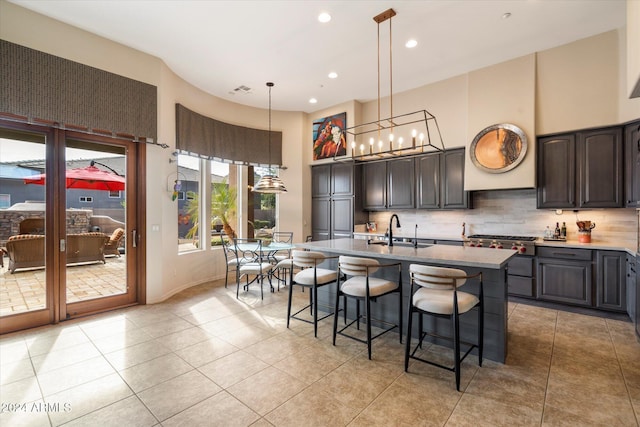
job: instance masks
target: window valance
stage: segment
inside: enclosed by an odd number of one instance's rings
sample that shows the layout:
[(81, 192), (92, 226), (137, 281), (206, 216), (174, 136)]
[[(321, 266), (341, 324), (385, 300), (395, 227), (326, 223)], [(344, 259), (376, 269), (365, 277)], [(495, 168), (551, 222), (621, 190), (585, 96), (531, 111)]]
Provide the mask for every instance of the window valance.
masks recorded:
[(148, 138), (157, 139), (157, 90), (155, 86), (92, 67), (6, 41), (0, 39), (0, 112), (84, 128)]
[(281, 165), (282, 153), (282, 132), (272, 131), (269, 145), (269, 131), (228, 124), (202, 115), (192, 111), (180, 104), (176, 104), (176, 149), (210, 158), (215, 158), (233, 162), (239, 162), (256, 165)]

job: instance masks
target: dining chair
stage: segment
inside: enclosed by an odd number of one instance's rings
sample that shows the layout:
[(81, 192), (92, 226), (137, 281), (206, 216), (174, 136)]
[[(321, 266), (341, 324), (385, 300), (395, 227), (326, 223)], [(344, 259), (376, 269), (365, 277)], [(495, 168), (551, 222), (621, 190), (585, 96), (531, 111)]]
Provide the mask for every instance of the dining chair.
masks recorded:
[[(247, 279), (244, 287), (245, 291), (249, 291), (249, 285), (255, 282), (260, 285), (261, 299), (263, 299), (263, 287), (265, 278), (268, 280), (271, 292), (274, 291), (271, 278), (274, 265), (267, 261), (263, 255), (262, 240), (254, 239), (236, 238), (234, 241), (234, 248), (236, 255), (237, 262), (236, 269), (236, 282), (237, 288), (235, 297), (239, 298), (239, 293), (240, 283), (243, 277)], [(251, 280), (249, 276), (254, 276)]]
[[(293, 249), (286, 249), (288, 250), (278, 251), (273, 255), (273, 260), (276, 264), (274, 268), (274, 276), (276, 277), (278, 284), (278, 292), (282, 281), (286, 286), (286, 278), (288, 274), (294, 267), (293, 261), (291, 253)], [(293, 242), (293, 232), (273, 232), (272, 242), (278, 243), (282, 243), (291, 245)]]
[[(347, 256), (340, 256), (338, 264), (338, 282), (334, 312), (333, 335), (333, 345), (336, 346), (336, 336), (340, 335), (367, 344), (368, 358), (371, 359), (372, 351), (372, 341), (393, 329), (398, 328), (400, 343), (402, 343), (402, 263), (381, 264), (375, 259)], [(379, 319), (373, 319), (371, 312), (371, 302), (391, 293), (398, 293), (398, 320), (396, 325)], [(346, 317), (348, 297), (356, 300), (356, 318), (339, 330), (337, 329), (340, 296), (344, 297), (344, 312)], [(360, 320), (364, 317), (366, 321), (366, 341), (346, 332), (354, 323), (359, 330)], [(397, 281), (373, 276), (374, 273), (381, 269), (397, 270), (398, 274)], [(387, 325), (384, 330), (372, 337), (372, 320), (379, 324)], [(364, 302), (365, 315), (360, 315), (360, 302)], [(340, 284), (340, 275), (345, 275), (348, 279)]]
[[(294, 319), (314, 324), (314, 336), (317, 337), (317, 329), (318, 321), (327, 318), (334, 313), (329, 313), (318, 319), (318, 288), (336, 282), (337, 274), (336, 270), (319, 267), (324, 261), (335, 257), (329, 257), (320, 252), (300, 250), (293, 250), (292, 255), (293, 265), (303, 269), (294, 276), (291, 269), (290, 274), (289, 294), (287, 312), (287, 327), (289, 329), (290, 319)], [(303, 288), (310, 288), (309, 304), (292, 314), (292, 298), (294, 285), (298, 285)], [(298, 316), (301, 312), (309, 308), (313, 317), (312, 321)]]
[(230, 272), (236, 272), (238, 263), (239, 262), (235, 248), (235, 244), (233, 243), (232, 239), (226, 239), (224, 238), (226, 234), (224, 232), (220, 232), (221, 247), (222, 246), (225, 259), (226, 268), (225, 283), (225, 289), (228, 285), (228, 276)]
[[(408, 321), (405, 355), (405, 372), (408, 372), (409, 359), (414, 359), (455, 373), (456, 389), (460, 391), (460, 371), (461, 363), (474, 348), (478, 349), (479, 366), (482, 366), (484, 314), (484, 301), (482, 273), (471, 275), (460, 269), (411, 264), (409, 268), (411, 277), (411, 293), (408, 314)], [(422, 342), (428, 335), (453, 342), (453, 353), (454, 361), (453, 368), (415, 355), (417, 350), (422, 347)], [(460, 340), (460, 316), (470, 311), (477, 306), (477, 343), (464, 342)], [(452, 333), (448, 336), (423, 331), (423, 318), (424, 314), (436, 317), (450, 319)], [(471, 279), (477, 279), (479, 283), (479, 296), (457, 290)], [(412, 319), (414, 313), (418, 313), (419, 330), (418, 335), (418, 342), (415, 348), (411, 350)], [(467, 350), (461, 358), (460, 344), (468, 346)]]

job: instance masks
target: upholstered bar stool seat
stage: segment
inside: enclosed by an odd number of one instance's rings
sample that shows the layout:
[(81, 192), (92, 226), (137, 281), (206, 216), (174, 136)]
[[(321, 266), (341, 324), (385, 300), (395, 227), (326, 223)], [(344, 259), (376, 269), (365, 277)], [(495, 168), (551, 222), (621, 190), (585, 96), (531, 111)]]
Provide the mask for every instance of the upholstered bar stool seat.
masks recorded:
[[(334, 313), (329, 313), (318, 319), (318, 301), (317, 292), (318, 288), (336, 282), (338, 274), (336, 270), (319, 267), (325, 260), (336, 257), (327, 257), (321, 252), (297, 250), (292, 250), (292, 259), (293, 265), (290, 271), (291, 277), (289, 287), (289, 294), (287, 314), (287, 329), (289, 326), (291, 318), (314, 324), (314, 336), (317, 336), (317, 329), (318, 321), (323, 319)], [(309, 304), (292, 314), (291, 315), (293, 289), (294, 285), (311, 288)], [(313, 316), (313, 322), (300, 317), (297, 315), (309, 307)], [(303, 269), (293, 276), (293, 266)]]
[[(409, 268), (411, 276), (411, 295), (407, 322), (408, 326), (405, 353), (405, 371), (408, 373), (409, 359), (413, 359), (455, 372), (456, 390), (460, 391), (460, 371), (461, 363), (474, 348), (478, 348), (479, 365), (482, 366), (484, 313), (482, 274), (469, 275), (463, 270), (450, 268), (411, 264)], [(422, 347), (422, 342), (427, 336), (431, 336), (452, 341), (454, 353), (454, 367), (444, 365), (416, 356), (417, 350)], [(460, 340), (460, 316), (470, 311), (478, 306), (478, 334), (476, 343), (464, 342)], [(451, 334), (447, 336), (423, 331), (423, 315), (447, 318), (451, 320)], [(419, 314), (419, 325), (418, 342), (415, 348), (411, 351), (411, 341), (413, 312)], [(479, 296), (466, 292), (457, 289), (464, 285), (470, 279), (479, 279)], [(461, 344), (468, 346), (467, 351), (461, 356)]]
[[(348, 279), (342, 283), (338, 282), (338, 291), (336, 295), (336, 306), (334, 312), (333, 339), (333, 345), (336, 345), (336, 336), (341, 335), (367, 344), (368, 356), (371, 360), (372, 348), (372, 340), (398, 327), (400, 343), (402, 340), (402, 290), (401, 263), (381, 264), (375, 259), (346, 256), (339, 256), (338, 275), (345, 275)], [(392, 324), (375, 318), (377, 323), (387, 324), (386, 328), (379, 334), (372, 336), (372, 330), (371, 301), (391, 293), (399, 293), (398, 320), (397, 324)], [(346, 321), (347, 301), (348, 297), (356, 299), (356, 318), (339, 330), (337, 329), (340, 296), (344, 297), (344, 309)], [(364, 316), (366, 323), (366, 341), (344, 332), (355, 323), (358, 329), (360, 321)], [(398, 281), (372, 276), (376, 271), (388, 268), (398, 270)], [(365, 314), (360, 316), (360, 302), (364, 302)]]

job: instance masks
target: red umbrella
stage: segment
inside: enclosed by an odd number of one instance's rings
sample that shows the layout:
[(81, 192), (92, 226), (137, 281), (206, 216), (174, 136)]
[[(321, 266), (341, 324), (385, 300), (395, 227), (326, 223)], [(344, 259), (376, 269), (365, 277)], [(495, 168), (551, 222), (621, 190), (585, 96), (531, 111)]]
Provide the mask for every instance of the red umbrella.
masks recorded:
[[(111, 191), (123, 191), (125, 188), (125, 178), (110, 172), (104, 171), (94, 166), (88, 166), (84, 168), (68, 169), (66, 172), (66, 189), (85, 189)], [(45, 174), (39, 174), (24, 179), (25, 184), (32, 184), (45, 185)]]

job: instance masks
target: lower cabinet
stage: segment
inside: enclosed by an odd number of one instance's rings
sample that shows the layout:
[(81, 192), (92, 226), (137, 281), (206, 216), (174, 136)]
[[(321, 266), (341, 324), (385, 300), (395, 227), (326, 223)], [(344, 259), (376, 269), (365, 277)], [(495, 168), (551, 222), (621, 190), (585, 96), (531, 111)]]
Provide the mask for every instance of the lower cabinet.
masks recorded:
[(609, 310), (618, 311), (627, 311), (626, 294), (627, 265), (626, 253), (613, 251), (596, 251), (597, 263), (596, 302), (596, 307)]
[(535, 258), (530, 256), (515, 256), (508, 262), (508, 274), (507, 278), (508, 286), (508, 293), (512, 295), (531, 298), (536, 296), (535, 281)]
[[(635, 258), (620, 251), (579, 249), (555, 247), (537, 247), (537, 299), (595, 308), (608, 311), (627, 312), (631, 315), (633, 311), (628, 303), (629, 293), (635, 294), (636, 289)], [(518, 289), (514, 286), (516, 292), (512, 291), (512, 286), (510, 281), (509, 286), (509, 292), (518, 295)], [(509, 281), (512, 273), (510, 268), (509, 275)], [(515, 284), (523, 284), (516, 280)]]
[(591, 250), (549, 247), (542, 247), (538, 249), (537, 271), (537, 299), (589, 307), (593, 307), (593, 297), (592, 280), (593, 274)]

